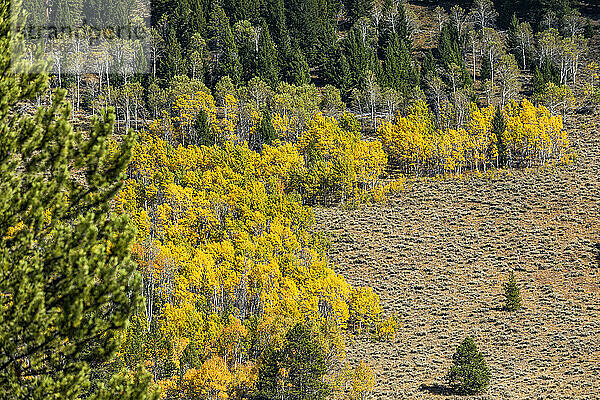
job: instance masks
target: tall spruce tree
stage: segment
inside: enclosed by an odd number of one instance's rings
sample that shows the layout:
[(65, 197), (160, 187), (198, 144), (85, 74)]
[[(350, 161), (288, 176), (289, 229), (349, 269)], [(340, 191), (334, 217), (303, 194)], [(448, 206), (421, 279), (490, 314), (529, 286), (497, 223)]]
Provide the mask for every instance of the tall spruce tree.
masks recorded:
[(365, 74), (367, 70), (376, 71), (378, 70), (379, 64), (374, 49), (363, 38), (357, 27), (353, 27), (350, 31), (344, 41), (343, 44), (345, 58), (348, 64), (350, 73), (349, 81), (352, 88), (355, 88), (360, 86), (364, 80)]
[(264, 20), (260, 32), (260, 38), (258, 46), (257, 67), (258, 76), (264, 81), (274, 86), (276, 85), (279, 73), (277, 50), (269, 32), (268, 26)]
[(520, 289), (516, 281), (514, 271), (511, 271), (508, 281), (503, 284), (504, 293), (503, 293), (505, 304), (505, 309), (509, 311), (515, 311), (521, 308), (522, 302), (520, 293)]
[(398, 91), (406, 93), (412, 88), (418, 85), (419, 81), (419, 74), (412, 62), (412, 56), (410, 50), (402, 40), (396, 35), (393, 36), (385, 50), (385, 59), (383, 65), (383, 77), (382, 81), (384, 85)]
[(256, 30), (247, 20), (241, 20), (236, 23), (234, 27), (234, 32), (241, 68), (241, 80), (246, 82), (256, 75), (257, 71), (257, 52), (255, 40)]
[(263, 4), (263, 10), (262, 14), (268, 24), (271, 35), (278, 47), (281, 49), (288, 46), (290, 40), (286, 21), (286, 17), (284, 0), (265, 0)]
[(495, 114), (492, 121), (492, 126), (491, 130), (494, 135), (496, 139), (497, 159), (497, 167), (502, 168), (506, 165), (506, 158), (507, 148), (506, 144), (504, 140), (504, 134), (507, 128), (505, 117), (501, 107), (497, 106)]
[(344, 5), (353, 24), (355, 22), (362, 17), (370, 16), (374, 4), (374, 0), (344, 0)]
[(202, 108), (196, 117), (194, 124), (194, 129), (196, 140), (197, 141), (192, 143), (196, 145), (211, 146), (215, 144), (216, 137), (211, 133), (208, 120), (208, 115)]
[(229, 76), (236, 85), (240, 82), (242, 67), (240, 62), (237, 48), (228, 18), (221, 6), (213, 5), (210, 15), (208, 27), (210, 39), (209, 44), (211, 51), (215, 52), (217, 56), (217, 65), (212, 77), (212, 84), (216, 83), (218, 79), (224, 76)]
[(291, 52), (285, 71), (283, 79), (287, 82), (299, 86), (306, 84), (309, 84), (311, 79), (310, 74), (309, 65), (301, 48), (294, 43)]
[(452, 73), (455, 68), (460, 72), (460, 86), (462, 87), (467, 86), (472, 84), (472, 77), (467, 69), (465, 59), (465, 35), (459, 35), (458, 31), (453, 25), (446, 23), (442, 28), (438, 41), (438, 59), (448, 74)]
[(277, 138), (277, 134), (272, 122), (271, 111), (268, 109), (263, 113), (263, 117), (261, 121), (260, 130), (259, 128), (262, 144), (271, 145), (276, 138)]
[(324, 351), (312, 332), (309, 326), (299, 323), (288, 331), (282, 348), (278, 350), (268, 348), (260, 359), (259, 366), (257, 387), (258, 391), (257, 399), (278, 399), (282, 398), (304, 400), (325, 400), (330, 393), (330, 388), (323, 380), (326, 370), (326, 364)]
[[(77, 399), (83, 396), (94, 399), (145, 399), (150, 377), (140, 372), (134, 380), (127, 379), (125, 374), (116, 375), (109, 382), (94, 384), (95, 392), (90, 394), (90, 365), (109, 361), (119, 346), (118, 330), (123, 328), (139, 299), (139, 278), (128, 253), (134, 231), (125, 218), (111, 214), (109, 201), (121, 186), (133, 143), (131, 135), (125, 137), (118, 151), (109, 153), (107, 143), (114, 121), (114, 112), (105, 112), (94, 121), (89, 136), (74, 131), (69, 123), (70, 107), (62, 90), (57, 90), (50, 105), (38, 108), (33, 115), (21, 111), (48, 88), (48, 77), (44, 74), (23, 73), (11, 59), (11, 39), (18, 40), (18, 35), (12, 33), (9, 1), (1, 0), (0, 8), (0, 399)], [(18, 44), (12, 54), (18, 54)]]

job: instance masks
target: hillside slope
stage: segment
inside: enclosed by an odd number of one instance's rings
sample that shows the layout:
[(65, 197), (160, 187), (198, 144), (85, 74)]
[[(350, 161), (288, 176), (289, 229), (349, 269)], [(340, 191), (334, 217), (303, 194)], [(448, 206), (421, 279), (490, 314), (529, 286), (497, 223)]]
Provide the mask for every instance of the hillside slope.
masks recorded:
[[(497, 179), (475, 178), (460, 180), (415, 181), (387, 205), (364, 206), (354, 211), (338, 208), (316, 209), (318, 227), (332, 236), (331, 259), (352, 285), (372, 286), (380, 295), (386, 312), (397, 313), (402, 322), (395, 343), (373, 343), (363, 337), (349, 343), (348, 356), (352, 362), (364, 357), (378, 374), (375, 399), (438, 398), (444, 393), (443, 380), (455, 348), (466, 335), (472, 335), (487, 359), (492, 372), (491, 386), (483, 398), (530, 399), (600, 398), (600, 392), (600, 123), (595, 116), (567, 123), (573, 147), (579, 152), (579, 159), (573, 165), (529, 171), (517, 171)], [(514, 314), (500, 310), (502, 286), (511, 268), (515, 270), (526, 308)]]

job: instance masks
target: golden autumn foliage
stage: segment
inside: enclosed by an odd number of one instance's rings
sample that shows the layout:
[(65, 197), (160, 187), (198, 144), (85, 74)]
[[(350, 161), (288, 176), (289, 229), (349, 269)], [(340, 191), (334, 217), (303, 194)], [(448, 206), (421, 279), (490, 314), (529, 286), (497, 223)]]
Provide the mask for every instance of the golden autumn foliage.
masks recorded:
[(184, 398), (189, 399), (206, 398), (216, 400), (225, 400), (229, 398), (228, 393), (229, 386), (233, 380), (233, 376), (229, 370), (225, 361), (218, 356), (213, 356), (205, 361), (198, 369), (191, 368), (184, 374), (181, 385), (183, 390)]
[[(352, 318), (368, 323), (378, 320), (381, 308), (373, 292), (355, 291), (329, 265), (325, 252), (325, 241), (311, 230), (313, 218), (312, 210), (304, 205), (295, 190), (301, 177), (313, 173), (304, 156), (310, 151), (327, 160), (346, 157), (352, 164), (354, 181), (348, 180), (349, 194), (374, 187), (386, 160), (379, 142), (360, 141), (355, 131), (349, 140), (335, 119), (318, 116), (310, 122), (312, 131), (296, 145), (279, 141), (272, 146), (264, 145), (260, 153), (249, 149), (248, 144), (226, 139), (221, 146), (173, 145), (166, 140), (165, 128), (174, 124), (156, 121), (149, 132), (140, 133), (129, 169), (129, 179), (113, 204), (117, 211), (128, 215), (138, 228), (133, 251), (143, 276), (145, 303), (126, 332), (120, 359), (127, 368), (142, 362), (153, 373), (155, 381), (164, 388), (164, 398), (175, 398), (183, 393), (188, 398), (244, 398), (255, 380), (252, 363), (265, 348), (282, 340), (287, 329), (295, 323), (308, 320), (323, 329), (318, 341), (332, 358), (341, 353), (343, 346), (342, 333)], [(197, 110), (193, 104), (177, 102), (192, 116)], [(200, 94), (195, 101), (203, 97), (201, 108), (212, 104), (208, 95)], [(183, 128), (192, 117), (181, 116), (176, 125)]]
[[(379, 140), (370, 141), (361, 139), (360, 124), (353, 115), (347, 113), (328, 117), (317, 111), (319, 95), (308, 87), (298, 88), (288, 85), (281, 85), (273, 100), (272, 124), (278, 138), (274, 143), (276, 148), (285, 147), (288, 153), (295, 151), (299, 157), (298, 169), (285, 172), (286, 189), (298, 191), (306, 202), (326, 202), (351, 201), (360, 202), (382, 200), (388, 192), (403, 188), (404, 178), (387, 185), (382, 184), (380, 179), (387, 164), (387, 157)], [(155, 135), (148, 140), (163, 139), (165, 145), (178, 146), (196, 145), (201, 143), (213, 145), (238, 144), (259, 141), (255, 136), (261, 123), (260, 113), (252, 107), (240, 108), (240, 101), (230, 94), (226, 94), (221, 100), (222, 106), (217, 110), (213, 96), (203, 90), (192, 94), (185, 94), (175, 100), (170, 115), (164, 114), (162, 118), (151, 123), (150, 129)], [(208, 132), (202, 132), (198, 125), (198, 119), (201, 112), (205, 112)], [(272, 148), (261, 149), (264, 158), (271, 158)], [(145, 148), (136, 160), (150, 157)], [(143, 189), (151, 195), (156, 186), (150, 186)], [(210, 135), (210, 140), (203, 140), (200, 135)], [(293, 106), (299, 104), (305, 104), (298, 109)]]
[(375, 374), (365, 361), (362, 359), (354, 366), (347, 364), (335, 375), (331, 379), (330, 384), (335, 390), (336, 393), (342, 394), (333, 398), (355, 400), (365, 400), (371, 397), (372, 392), (375, 388)]
[(351, 379), (352, 379), (351, 386), (351, 398), (355, 400), (366, 400), (371, 392), (374, 390), (375, 382), (375, 377), (372, 371), (366, 363), (361, 359), (352, 372)]
[(388, 122), (383, 124), (377, 133), (392, 163), (398, 164), (406, 173), (417, 175), (459, 174), (467, 170), (482, 171), (494, 166), (498, 166), (499, 146), (505, 145), (507, 166), (516, 167), (540, 165), (552, 161), (563, 162), (568, 154), (569, 141), (563, 128), (561, 117), (552, 115), (544, 106), (535, 106), (526, 99), (519, 103), (511, 102), (502, 109), (506, 122), (506, 129), (500, 138), (493, 132), (492, 125), (495, 109), (491, 107), (481, 108), (471, 104), (470, 119), (464, 128), (441, 131), (435, 128), (425, 103), (417, 103), (406, 117), (398, 117), (394, 123)]
[(304, 199), (311, 201), (329, 202), (344, 201), (354, 198), (362, 200), (383, 189), (379, 180), (387, 163), (387, 158), (379, 141), (368, 141), (361, 139), (359, 125), (353, 122), (354, 117), (348, 114), (341, 115), (341, 123), (333, 117), (326, 117), (318, 112), (308, 123), (308, 127), (301, 135), (296, 146), (303, 157), (305, 166), (300, 176), (300, 191)]
[(375, 340), (392, 340), (396, 333), (398, 327), (398, 323), (395, 317), (391, 316), (382, 320), (382, 311), (379, 299), (371, 287), (358, 287), (351, 290), (349, 302), (349, 323), (356, 332), (370, 332)]

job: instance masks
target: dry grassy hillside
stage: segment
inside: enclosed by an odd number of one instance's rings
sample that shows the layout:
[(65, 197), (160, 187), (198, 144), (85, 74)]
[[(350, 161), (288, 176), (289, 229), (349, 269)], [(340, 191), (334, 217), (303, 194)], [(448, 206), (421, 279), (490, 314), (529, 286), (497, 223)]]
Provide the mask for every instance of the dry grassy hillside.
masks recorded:
[[(353, 211), (340, 208), (316, 209), (318, 227), (332, 236), (331, 258), (351, 284), (373, 286), (380, 295), (384, 309), (400, 316), (401, 326), (394, 343), (374, 343), (363, 337), (349, 343), (348, 355), (351, 362), (365, 357), (378, 374), (375, 399), (436, 398), (445, 395), (442, 378), (446, 372), (455, 348), (466, 335), (472, 335), (485, 355), (492, 372), (491, 388), (480, 398), (499, 399), (598, 399), (600, 393), (600, 118), (580, 116), (567, 124), (573, 145), (580, 157), (573, 165), (529, 171), (513, 171), (509, 175), (491, 179), (473, 177), (463, 180), (421, 180), (411, 183), (406, 191), (391, 199), (390, 204), (365, 206)], [(524, 302), (524, 309), (515, 313), (500, 311), (502, 286), (512, 268), (516, 271)]]

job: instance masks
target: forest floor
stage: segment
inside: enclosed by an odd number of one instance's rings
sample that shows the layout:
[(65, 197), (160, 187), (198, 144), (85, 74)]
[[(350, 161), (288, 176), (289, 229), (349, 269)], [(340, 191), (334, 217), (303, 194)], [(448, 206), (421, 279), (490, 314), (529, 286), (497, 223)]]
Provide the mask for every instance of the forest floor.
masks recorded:
[[(443, 380), (457, 345), (468, 335), (472, 336), (485, 356), (492, 373), (490, 386), (482, 399), (600, 399), (600, 118), (596, 116), (574, 116), (566, 123), (573, 149), (578, 152), (578, 159), (572, 165), (513, 171), (496, 177), (471, 176), (463, 179), (421, 179), (410, 182), (405, 190), (392, 197), (387, 204), (366, 205), (352, 211), (342, 207), (315, 209), (317, 228), (329, 234), (332, 241), (329, 257), (337, 269), (353, 286), (370, 286), (375, 289), (387, 314), (397, 313), (401, 324), (394, 342), (373, 342), (365, 337), (355, 337), (348, 342), (347, 355), (351, 364), (365, 358), (377, 375), (374, 398), (381, 400), (447, 398)], [(502, 311), (502, 286), (511, 270), (515, 270), (525, 308), (513, 313)]]

